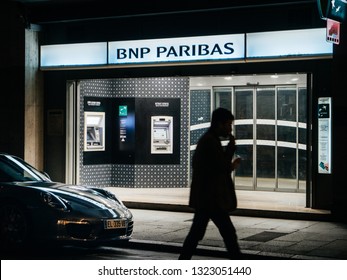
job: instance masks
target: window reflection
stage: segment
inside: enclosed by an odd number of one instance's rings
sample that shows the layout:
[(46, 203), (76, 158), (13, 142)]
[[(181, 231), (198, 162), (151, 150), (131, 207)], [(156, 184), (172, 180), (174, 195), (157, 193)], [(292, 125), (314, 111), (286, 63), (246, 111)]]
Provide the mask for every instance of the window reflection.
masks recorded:
[(258, 145), (257, 148), (257, 177), (262, 178), (274, 178), (275, 176), (275, 147)]
[(280, 141), (291, 142), (296, 143), (296, 127), (282, 126), (278, 126), (277, 129), (277, 140)]
[(221, 88), (216, 90), (215, 91), (215, 107), (217, 108), (221, 107), (229, 110), (232, 111), (232, 95), (231, 88)]
[(273, 125), (257, 125), (257, 139), (264, 140), (275, 140), (275, 126)]
[(298, 133), (299, 133), (298, 136), (298, 140), (300, 144), (307, 144), (307, 130), (302, 128), (299, 128)]
[(238, 125), (236, 126), (235, 127), (235, 134), (238, 140), (239, 139), (253, 139), (253, 125)]
[(284, 147), (278, 147), (277, 152), (278, 150), (278, 154), (277, 158), (278, 162), (277, 166), (278, 172), (278, 176), (282, 178), (296, 178), (296, 149)]
[(236, 109), (235, 116), (237, 120), (249, 119), (253, 119), (253, 89), (237, 89), (236, 94)]
[(299, 122), (306, 123), (307, 121), (307, 92), (306, 88), (299, 88), (298, 93), (298, 114), (298, 118)]
[(258, 88), (257, 91), (257, 119), (275, 119), (275, 88), (273, 87), (271, 88)]
[(277, 108), (278, 108), (277, 115), (278, 120), (291, 121), (296, 121), (296, 88), (290, 88), (285, 87), (283, 88), (278, 88), (278, 98), (277, 96), (278, 101)]
[(252, 177), (253, 175), (253, 146), (247, 145), (242, 145), (237, 147), (237, 151), (236, 152), (241, 158), (242, 159), (240, 164), (236, 170), (236, 176), (245, 177)]

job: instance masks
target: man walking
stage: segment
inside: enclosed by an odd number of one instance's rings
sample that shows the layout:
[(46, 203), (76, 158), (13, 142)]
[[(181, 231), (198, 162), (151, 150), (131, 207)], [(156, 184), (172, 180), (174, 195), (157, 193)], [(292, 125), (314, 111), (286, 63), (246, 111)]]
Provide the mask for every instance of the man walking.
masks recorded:
[[(233, 157), (236, 149), (235, 140), (232, 134), (232, 124), (234, 117), (230, 111), (223, 108), (218, 108), (213, 112), (210, 128), (200, 139), (193, 157), (193, 175), (190, 194), (189, 206), (195, 209), (194, 219), (190, 230), (183, 244), (183, 247), (179, 259), (183, 260), (191, 259), (199, 242), (204, 236), (209, 220), (212, 220), (219, 230), (227, 249), (230, 259), (240, 259), (241, 255), (237, 239), (236, 231), (230, 219), (229, 212), (236, 209), (237, 203), (234, 185), (231, 177), (231, 173), (239, 162), (239, 160), (232, 162)], [(220, 138), (225, 138), (229, 138), (229, 144), (223, 149)]]

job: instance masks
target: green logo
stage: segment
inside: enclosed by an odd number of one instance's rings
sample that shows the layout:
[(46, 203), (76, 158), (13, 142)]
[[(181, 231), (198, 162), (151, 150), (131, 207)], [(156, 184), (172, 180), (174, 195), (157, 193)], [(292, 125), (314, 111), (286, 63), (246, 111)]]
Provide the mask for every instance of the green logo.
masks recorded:
[(127, 116), (127, 105), (120, 105), (119, 108), (119, 116)]

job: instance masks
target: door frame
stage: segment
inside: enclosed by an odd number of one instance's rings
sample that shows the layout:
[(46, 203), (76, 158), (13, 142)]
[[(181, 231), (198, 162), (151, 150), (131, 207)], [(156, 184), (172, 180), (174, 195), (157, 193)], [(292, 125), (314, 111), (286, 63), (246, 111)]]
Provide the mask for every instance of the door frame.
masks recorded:
[(79, 81), (67, 81), (66, 84), (66, 148), (65, 181), (68, 184), (80, 184), (79, 177), (80, 155), (80, 117), (80, 86)]

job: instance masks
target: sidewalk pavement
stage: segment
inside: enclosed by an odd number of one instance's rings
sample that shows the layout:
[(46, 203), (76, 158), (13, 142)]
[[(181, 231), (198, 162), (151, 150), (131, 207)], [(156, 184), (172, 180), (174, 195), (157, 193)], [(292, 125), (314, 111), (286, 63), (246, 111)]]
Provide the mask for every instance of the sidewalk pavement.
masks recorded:
[[(258, 191), (247, 191), (237, 190), (238, 208), (233, 215), (244, 216), (256, 216), (278, 218), (284, 218), (312, 220), (331, 220), (330, 211), (324, 210), (313, 209), (305, 207), (306, 201), (306, 197), (305, 193), (293, 193)], [(188, 206), (189, 192), (191, 188), (131, 188), (109, 187), (106, 189), (115, 194), (130, 208), (146, 209), (182, 212), (193, 212)]]
[[(231, 216), (232, 221), (237, 231), (240, 248), (246, 259), (264, 259), (331, 260), (347, 260), (347, 225), (332, 222), (310, 221), (304, 221), (241, 216)], [(156, 251), (162, 250), (177, 253), (177, 257), (190, 228), (193, 216), (193, 213), (159, 211), (155, 210), (149, 210), (131, 209), (134, 216), (134, 230), (133, 237), (129, 245), (135, 248), (141, 248)], [(203, 240), (199, 243), (198, 250), (196, 255), (205, 255), (213, 257), (223, 257), (227, 258), (223, 241), (215, 225), (210, 222)]]
[[(248, 212), (246, 208), (242, 215), (234, 213), (231, 217), (237, 232), (241, 249), (247, 259), (305, 259), (314, 260), (318, 259), (329, 260), (347, 260), (347, 224), (332, 221), (327, 218), (329, 213), (318, 211), (318, 212), (307, 210), (308, 213), (299, 212), (288, 218), (289, 211), (281, 213), (282, 218), (278, 218), (275, 214), (276, 210), (266, 211), (260, 215), (244, 215), (248, 214), (254, 214), (259, 211)], [(137, 248), (141, 247), (151, 250), (162, 250), (174, 252), (178, 254), (183, 242), (189, 231), (193, 216), (191, 209), (187, 207), (187, 189), (185, 195), (176, 190), (172, 190), (182, 198), (180, 200), (174, 195), (169, 195), (169, 189), (166, 196), (161, 192), (155, 190), (133, 189), (107, 188), (108, 190), (117, 194), (120, 199), (129, 207), (134, 216), (134, 229), (133, 238), (129, 245)], [(224, 244), (217, 229), (214, 224), (210, 221), (204, 238), (199, 244), (197, 254), (226, 257)]]

